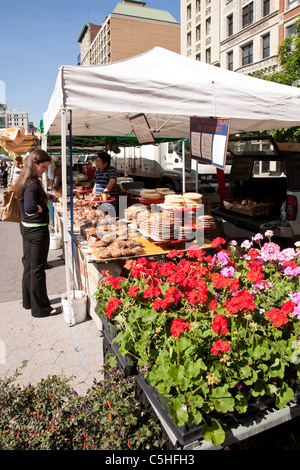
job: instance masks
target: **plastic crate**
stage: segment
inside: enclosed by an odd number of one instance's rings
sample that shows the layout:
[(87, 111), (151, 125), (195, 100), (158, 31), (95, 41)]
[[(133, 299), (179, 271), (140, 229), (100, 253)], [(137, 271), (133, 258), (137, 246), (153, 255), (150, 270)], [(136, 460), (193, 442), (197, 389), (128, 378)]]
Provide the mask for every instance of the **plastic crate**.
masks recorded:
[[(190, 426), (186, 424), (182, 426), (176, 426), (168, 411), (168, 399), (162, 399), (156, 389), (152, 386), (140, 374), (135, 377), (137, 397), (141, 403), (151, 415), (159, 420), (165, 431), (170, 442), (168, 446), (173, 446), (173, 449), (184, 448), (196, 448), (219, 449), (232, 444), (243, 440), (260, 432), (264, 431), (300, 415), (300, 401), (299, 390), (296, 386), (294, 399), (283, 409), (279, 409), (275, 408), (275, 397), (259, 397), (250, 404), (246, 413), (241, 414), (235, 413), (217, 414), (217, 418), (220, 422), (225, 432), (225, 441), (219, 446), (215, 446), (211, 443), (204, 441), (201, 432), (202, 426)], [(258, 428), (258, 422), (261, 422), (261, 429)]]
[(135, 376), (138, 372), (136, 366), (134, 362), (130, 357), (126, 356), (122, 356), (119, 351), (117, 344), (112, 344), (104, 333), (103, 340), (103, 355), (106, 359), (107, 354), (111, 354), (116, 357), (117, 363), (118, 368), (123, 376), (128, 377)]
[(136, 385), (136, 391), (137, 397), (146, 409), (154, 418), (157, 417), (163, 426), (167, 435), (170, 440), (169, 447), (171, 442), (175, 449), (181, 445), (185, 445), (201, 438), (201, 426), (193, 427), (189, 427), (189, 425), (177, 426), (169, 414), (168, 409), (168, 400), (160, 396), (155, 388), (148, 383), (146, 381), (143, 376), (139, 374), (135, 377)]

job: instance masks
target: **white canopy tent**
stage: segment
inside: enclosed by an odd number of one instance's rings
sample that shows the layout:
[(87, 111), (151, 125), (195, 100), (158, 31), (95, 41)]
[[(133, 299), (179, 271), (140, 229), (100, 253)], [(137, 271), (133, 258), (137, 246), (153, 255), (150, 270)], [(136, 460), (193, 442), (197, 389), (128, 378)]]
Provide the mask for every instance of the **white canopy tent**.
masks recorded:
[(300, 125), (300, 89), (255, 78), (223, 69), (188, 58), (161, 48), (157, 47), (145, 53), (126, 60), (99, 66), (61, 66), (48, 109), (44, 115), (44, 133), (51, 135), (61, 135), (61, 110), (72, 110), (72, 135), (129, 135), (133, 132), (128, 118), (137, 113), (145, 113), (154, 135), (172, 137), (189, 137), (190, 116), (231, 118), (231, 133), (245, 132), (296, 126)]
[[(64, 226), (65, 230), (64, 239), (67, 254), (67, 202), (66, 179), (66, 148), (67, 128), (71, 121), (71, 133), (75, 136), (131, 136), (133, 132), (129, 118), (141, 112), (145, 114), (154, 136), (160, 138), (190, 138), (190, 116), (230, 118), (230, 133), (246, 132), (296, 126), (300, 126), (300, 89), (266, 81), (226, 70), (197, 61), (158, 47), (145, 53), (126, 60), (99, 66), (62, 66), (59, 71), (54, 90), (44, 117), (44, 134), (50, 136), (61, 135), (63, 176)], [(66, 255), (67, 289), (69, 289), (69, 278), (68, 261)]]

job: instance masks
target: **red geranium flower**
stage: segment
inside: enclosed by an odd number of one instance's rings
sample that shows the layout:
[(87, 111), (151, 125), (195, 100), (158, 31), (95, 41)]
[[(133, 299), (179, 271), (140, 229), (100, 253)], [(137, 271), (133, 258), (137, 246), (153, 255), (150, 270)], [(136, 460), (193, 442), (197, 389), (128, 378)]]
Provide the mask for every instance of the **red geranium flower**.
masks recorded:
[(259, 251), (257, 249), (253, 248), (250, 251), (249, 249), (248, 256), (252, 259), (256, 259), (259, 255)]
[(211, 353), (214, 355), (218, 355), (220, 351), (228, 352), (231, 348), (230, 349), (230, 345), (228, 341), (217, 340), (213, 345), (211, 349)]
[(196, 258), (200, 261), (203, 261), (205, 254), (205, 252), (197, 246), (195, 246), (188, 249), (188, 257), (191, 258)]
[(121, 286), (119, 284), (120, 281), (124, 281), (125, 279), (124, 277), (120, 277), (116, 278), (115, 277), (111, 275), (107, 275), (103, 282), (106, 285), (111, 285), (117, 289), (121, 289)]
[(236, 278), (230, 280), (229, 287), (231, 291), (235, 291), (239, 289), (239, 280)]
[(217, 306), (218, 308), (218, 302), (217, 300), (214, 300), (210, 301), (209, 305), (209, 309), (213, 311), (216, 310)]
[(288, 314), (292, 313), (296, 305), (291, 299), (283, 304), (281, 308), (284, 313)]
[(122, 302), (121, 300), (116, 298), (112, 297), (109, 301), (106, 307), (106, 312), (107, 316), (111, 319), (112, 317), (112, 313), (114, 313), (116, 309)]
[(287, 323), (289, 321), (287, 317), (285, 312), (277, 308), (273, 307), (271, 310), (265, 313), (265, 316), (270, 319), (275, 327), (278, 328), (283, 325)]
[(205, 289), (201, 289), (199, 290), (193, 289), (192, 291), (188, 293), (188, 301), (189, 301), (191, 305), (199, 304), (203, 304), (207, 299), (207, 294)]
[(137, 294), (140, 290), (141, 289), (137, 286), (133, 286), (129, 288), (128, 291), (128, 295), (131, 297), (136, 297)]
[(152, 306), (152, 308), (156, 311), (160, 309), (166, 309), (170, 304), (164, 299), (160, 299), (160, 298), (155, 300)]
[(171, 286), (170, 288), (166, 290), (165, 295), (165, 300), (170, 303), (175, 303), (176, 305), (181, 298), (182, 300), (183, 295), (182, 292), (179, 291), (178, 288)]
[(264, 274), (259, 271), (251, 270), (252, 271), (248, 272), (246, 278), (250, 281), (257, 283), (261, 282), (264, 278)]
[(226, 240), (220, 237), (218, 237), (213, 240), (212, 239), (211, 246), (215, 248), (216, 248), (220, 246), (221, 245), (226, 243)]
[(165, 277), (167, 277), (174, 273), (176, 270), (176, 265), (172, 262), (169, 261), (169, 262), (164, 263), (160, 268), (160, 276)]
[(175, 250), (171, 250), (168, 254), (167, 257), (170, 258), (182, 257), (183, 255), (183, 251), (178, 251), (174, 249)]
[(223, 288), (228, 286), (230, 282), (230, 279), (225, 277), (221, 274), (217, 273), (213, 273), (211, 277), (211, 282), (212, 280), (213, 286), (217, 289), (223, 289)]
[(179, 319), (174, 319), (171, 326), (171, 333), (175, 338), (179, 337), (179, 335), (185, 331), (189, 331), (190, 325), (190, 323), (189, 322), (185, 322), (182, 318), (177, 318)]
[(258, 261), (252, 261), (254, 262), (249, 262), (248, 265), (250, 269), (251, 270), (258, 271), (262, 271), (262, 264)]
[(144, 294), (144, 298), (148, 298), (152, 299), (153, 297), (157, 297), (161, 296), (161, 291), (159, 287), (152, 285), (150, 285), (145, 289)]
[(242, 290), (235, 293), (233, 298), (226, 301), (222, 305), (226, 307), (226, 311), (230, 314), (238, 313), (240, 311), (244, 311), (248, 310), (252, 311), (255, 310), (256, 306), (255, 305), (253, 296), (247, 291)]
[(211, 326), (213, 330), (216, 334), (224, 334), (228, 333), (228, 329), (227, 328), (228, 324), (226, 319), (224, 315), (222, 314), (218, 314), (220, 315), (215, 315), (214, 319), (213, 317), (213, 322)]

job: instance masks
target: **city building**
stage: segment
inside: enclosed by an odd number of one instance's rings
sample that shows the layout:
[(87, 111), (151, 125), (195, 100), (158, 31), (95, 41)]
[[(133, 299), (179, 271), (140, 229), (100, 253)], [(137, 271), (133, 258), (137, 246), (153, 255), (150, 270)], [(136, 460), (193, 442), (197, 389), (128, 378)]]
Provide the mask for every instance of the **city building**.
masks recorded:
[(33, 123), (28, 121), (28, 112), (18, 109), (4, 109), (0, 111), (0, 128), (4, 128), (17, 127), (24, 128), (25, 132), (28, 133), (32, 132), (34, 129)]
[(80, 45), (80, 55), (78, 59), (78, 65), (97, 65), (104, 64), (129, 58), (151, 49), (156, 46), (160, 46), (175, 52), (180, 53), (180, 25), (168, 11), (150, 8), (146, 7), (146, 2), (134, 0), (123, 0), (118, 3), (114, 9), (104, 20), (100, 26), (89, 23), (86, 23), (83, 27), (78, 38)]
[(292, 32), (296, 20), (300, 18), (300, 0), (181, 0), (181, 53), (189, 57), (227, 69), (246, 74), (250, 74), (259, 70), (266, 74), (271, 73), (278, 67), (277, 57), (279, 44)]
[(2, 129), (7, 127), (7, 121), (6, 110), (4, 109), (0, 109), (0, 130), (2, 127)]

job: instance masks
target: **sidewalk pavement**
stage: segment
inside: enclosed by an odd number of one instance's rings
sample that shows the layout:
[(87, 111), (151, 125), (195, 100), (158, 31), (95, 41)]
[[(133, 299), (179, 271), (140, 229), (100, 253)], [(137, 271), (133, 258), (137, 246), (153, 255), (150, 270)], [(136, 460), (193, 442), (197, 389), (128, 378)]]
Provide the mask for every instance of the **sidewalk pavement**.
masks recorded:
[[(16, 382), (22, 385), (35, 384), (51, 375), (62, 375), (68, 378), (74, 376), (70, 381), (70, 385), (78, 394), (83, 395), (93, 384), (94, 379), (101, 380), (101, 374), (100, 370), (103, 362), (103, 342), (101, 334), (94, 320), (89, 317), (83, 322), (70, 327), (65, 320), (63, 313), (52, 317), (34, 318), (29, 311), (22, 308), (21, 282), (22, 276), (22, 240), (18, 224), (0, 221), (0, 242), (1, 250), (0, 273), (0, 379), (11, 375), (22, 366), (26, 364)], [(66, 290), (65, 266), (61, 250), (49, 250), (49, 263), (54, 266), (46, 271), (47, 287), (49, 297), (54, 308), (61, 305), (61, 296)], [(2, 189), (0, 189), (0, 206), (2, 202)]]

